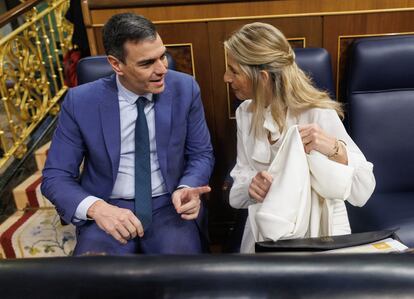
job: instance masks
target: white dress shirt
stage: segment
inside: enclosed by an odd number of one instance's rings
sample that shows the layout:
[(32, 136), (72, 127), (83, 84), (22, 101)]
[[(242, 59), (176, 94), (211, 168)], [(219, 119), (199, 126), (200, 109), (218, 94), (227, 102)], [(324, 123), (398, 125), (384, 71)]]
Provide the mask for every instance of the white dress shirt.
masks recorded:
[[(135, 168), (134, 164), (135, 160), (135, 124), (138, 112), (137, 111), (136, 101), (141, 96), (147, 97), (148, 102), (144, 109), (145, 114), (148, 126), (150, 150), (151, 176), (152, 195), (153, 197), (168, 193), (160, 168), (157, 154), (155, 134), (155, 116), (154, 103), (152, 94), (138, 95), (127, 89), (121, 84), (117, 75), (116, 80), (118, 91), (120, 114), (120, 122), (121, 152), (118, 172), (110, 198), (134, 199), (135, 195)], [(75, 213), (75, 220), (87, 220), (87, 211), (92, 204), (101, 199), (94, 196), (88, 196), (79, 204)]]

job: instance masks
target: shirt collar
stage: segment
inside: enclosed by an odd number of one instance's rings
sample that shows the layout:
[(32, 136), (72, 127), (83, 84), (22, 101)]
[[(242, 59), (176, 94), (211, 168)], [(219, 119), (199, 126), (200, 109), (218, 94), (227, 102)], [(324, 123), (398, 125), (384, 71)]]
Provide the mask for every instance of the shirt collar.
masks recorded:
[[(271, 162), (272, 153), (271, 152), (271, 145), (267, 137), (268, 133), (270, 133), (271, 139), (275, 141), (280, 139), (283, 135), (277, 123), (272, 116), (270, 106), (264, 109), (264, 116), (263, 131), (260, 135), (255, 138), (252, 156), (252, 159), (259, 163), (268, 164)], [(288, 108), (286, 118), (286, 124), (288, 127), (288, 121), (290, 117), (289, 109)], [(285, 133), (288, 128), (285, 128)]]
[(122, 84), (119, 79), (119, 77), (120, 76), (116, 75), (116, 82), (118, 90), (118, 96), (124, 98), (128, 103), (132, 105), (135, 104), (135, 103), (140, 96), (147, 98), (147, 100), (151, 102), (153, 98), (153, 94), (152, 93), (148, 93), (140, 95), (136, 94), (125, 87)]

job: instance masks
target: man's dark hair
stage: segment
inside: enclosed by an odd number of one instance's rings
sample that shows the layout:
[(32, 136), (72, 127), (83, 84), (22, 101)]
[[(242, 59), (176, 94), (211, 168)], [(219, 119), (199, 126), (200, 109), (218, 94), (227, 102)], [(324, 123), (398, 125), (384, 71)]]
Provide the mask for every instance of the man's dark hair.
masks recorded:
[(137, 42), (149, 39), (150, 40), (154, 40), (157, 35), (156, 29), (154, 25), (151, 21), (140, 15), (137, 15), (133, 13), (124, 13), (120, 14), (117, 14), (111, 17), (103, 27), (103, 42), (106, 54), (114, 56), (124, 63), (125, 63), (125, 54), (124, 46), (125, 42), (130, 41)]

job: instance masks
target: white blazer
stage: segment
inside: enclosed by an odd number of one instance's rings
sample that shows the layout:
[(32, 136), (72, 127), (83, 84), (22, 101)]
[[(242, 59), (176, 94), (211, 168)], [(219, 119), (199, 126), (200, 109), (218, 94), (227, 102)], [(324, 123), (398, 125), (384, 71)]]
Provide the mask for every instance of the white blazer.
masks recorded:
[[(339, 118), (334, 110), (314, 108), (294, 117), (288, 112), (286, 126), (287, 130), (281, 134), (269, 111), (265, 117), (264, 127), (272, 133), (274, 139), (280, 138), (276, 146), (279, 146), (276, 157), (272, 159), (272, 148), (266, 137), (261, 138), (254, 138), (250, 129), (251, 121), (251, 112), (247, 109), (252, 101), (248, 100), (241, 104), (236, 113), (238, 131), (237, 154), (237, 163), (231, 173), (234, 181), (230, 194), (230, 204), (236, 208), (249, 208), (249, 218), (246, 224), (240, 252), (246, 253), (254, 252), (254, 242), (266, 239), (272, 240), (345, 234), (350, 233), (350, 228), (344, 201), (348, 200), (351, 204), (358, 206), (364, 205), (371, 195), (375, 187), (375, 181), (372, 170), (373, 166), (365, 158), (361, 152), (346, 132)], [(309, 155), (305, 154), (300, 137), (295, 125), (316, 123), (329, 134), (347, 142), (348, 165), (343, 165), (332, 161), (318, 152), (314, 151)], [(266, 170), (270, 172), (274, 178), (273, 183), (263, 204), (257, 204), (248, 196), (248, 188), (252, 179), (258, 171)]]

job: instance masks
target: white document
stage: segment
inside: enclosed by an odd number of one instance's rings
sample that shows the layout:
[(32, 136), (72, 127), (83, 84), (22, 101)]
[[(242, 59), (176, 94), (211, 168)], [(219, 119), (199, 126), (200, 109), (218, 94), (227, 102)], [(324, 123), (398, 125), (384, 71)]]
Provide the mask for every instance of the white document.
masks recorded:
[(409, 248), (397, 240), (390, 238), (386, 239), (382, 240), (368, 244), (344, 248), (325, 251), (322, 253), (378, 253), (399, 252), (404, 252)]

